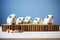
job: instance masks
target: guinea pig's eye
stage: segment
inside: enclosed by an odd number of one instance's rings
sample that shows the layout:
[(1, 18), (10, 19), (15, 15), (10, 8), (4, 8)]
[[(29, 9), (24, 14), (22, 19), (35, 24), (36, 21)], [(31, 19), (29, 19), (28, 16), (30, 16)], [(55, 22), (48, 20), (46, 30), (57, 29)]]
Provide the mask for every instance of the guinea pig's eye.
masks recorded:
[(25, 20), (24, 18), (23, 20)]
[(20, 18), (19, 20), (21, 20)]
[(49, 16), (46, 17), (49, 18)]
[(37, 20), (36, 18), (35, 20)]
[(8, 17), (11, 18), (13, 16)]
[(53, 16), (52, 17), (53, 19)]

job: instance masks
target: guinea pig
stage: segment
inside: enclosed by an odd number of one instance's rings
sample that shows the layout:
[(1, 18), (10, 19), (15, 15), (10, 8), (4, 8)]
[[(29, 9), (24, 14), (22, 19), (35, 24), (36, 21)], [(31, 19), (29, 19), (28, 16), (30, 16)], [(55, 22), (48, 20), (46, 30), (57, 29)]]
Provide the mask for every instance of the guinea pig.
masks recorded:
[(13, 33), (18, 33), (20, 31), (18, 30), (14, 30)]
[(33, 24), (39, 24), (43, 23), (41, 18), (37, 17), (36, 16), (33, 22)]
[(8, 34), (9, 33), (13, 33), (13, 30), (7, 29)]
[(12, 14), (8, 16), (7, 20), (7, 24), (12, 25), (12, 24), (16, 24), (16, 15), (14, 14)]
[(32, 18), (30, 16), (26, 16), (24, 20), (24, 23), (27, 24), (31, 23), (32, 22)]
[(24, 18), (25, 17), (18, 17), (16, 23), (17, 24), (23, 24)]
[(45, 25), (52, 24), (53, 24), (53, 15), (49, 15), (45, 17), (44, 22)]

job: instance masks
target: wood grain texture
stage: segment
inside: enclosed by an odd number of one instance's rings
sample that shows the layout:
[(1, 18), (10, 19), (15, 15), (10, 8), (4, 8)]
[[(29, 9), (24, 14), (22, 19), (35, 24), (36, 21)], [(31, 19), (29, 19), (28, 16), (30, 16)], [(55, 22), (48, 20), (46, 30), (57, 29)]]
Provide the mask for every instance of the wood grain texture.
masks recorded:
[(2, 31), (6, 31), (8, 29), (13, 30), (17, 30), (30, 31), (59, 31), (59, 25), (41, 25), (35, 24), (37, 25), (29, 24), (23, 24), (19, 25), (2, 25)]

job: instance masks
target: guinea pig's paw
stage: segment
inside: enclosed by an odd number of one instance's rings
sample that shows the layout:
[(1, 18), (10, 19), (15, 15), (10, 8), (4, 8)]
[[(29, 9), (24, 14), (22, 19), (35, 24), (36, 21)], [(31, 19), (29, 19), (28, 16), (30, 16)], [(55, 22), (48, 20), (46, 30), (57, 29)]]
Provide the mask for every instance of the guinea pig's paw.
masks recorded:
[(14, 30), (14, 33), (18, 33), (20, 31), (18, 30)]
[(7, 29), (6, 32), (10, 33), (10, 29)]
[(14, 33), (13, 30), (10, 30), (10, 33)]

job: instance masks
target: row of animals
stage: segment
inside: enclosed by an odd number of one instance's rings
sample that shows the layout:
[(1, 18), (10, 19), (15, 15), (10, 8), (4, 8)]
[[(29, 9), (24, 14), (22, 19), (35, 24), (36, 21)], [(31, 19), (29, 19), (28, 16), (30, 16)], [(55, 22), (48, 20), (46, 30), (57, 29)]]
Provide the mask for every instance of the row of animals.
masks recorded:
[(43, 24), (48, 25), (49, 24), (53, 24), (53, 15), (47, 15), (44, 19), (44, 21), (42, 21), (42, 19), (38, 17), (35, 17), (32, 23), (32, 18), (30, 16), (26, 16), (24, 19), (24, 17), (20, 17), (16, 18), (16, 14), (12, 14), (8, 16), (7, 19), (7, 24), (11, 25), (12, 24), (32, 24), (30, 23), (37, 24)]

